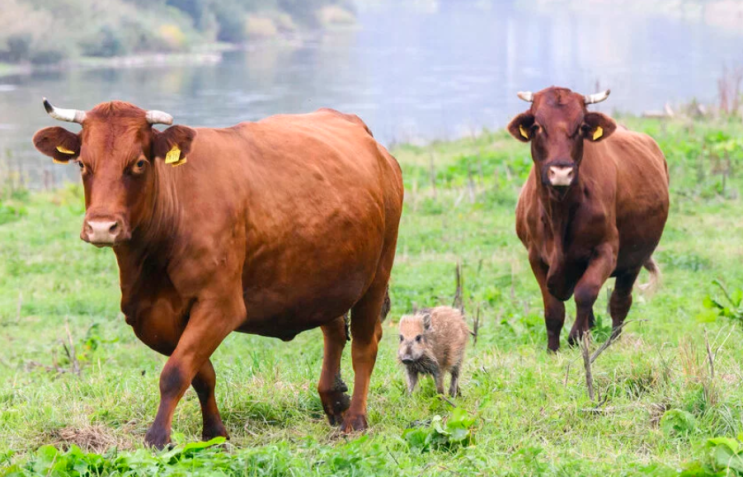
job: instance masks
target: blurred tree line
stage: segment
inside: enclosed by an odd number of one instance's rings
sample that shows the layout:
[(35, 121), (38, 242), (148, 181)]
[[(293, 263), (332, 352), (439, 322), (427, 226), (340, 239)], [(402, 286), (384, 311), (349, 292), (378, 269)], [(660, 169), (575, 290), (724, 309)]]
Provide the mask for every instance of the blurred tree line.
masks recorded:
[(265, 37), (312, 28), (321, 28), (337, 23), (348, 23), (354, 21), (352, 0), (0, 0), (0, 62), (48, 64), (79, 56), (108, 57), (144, 52), (164, 52), (185, 51), (213, 42), (243, 43), (255, 37)]

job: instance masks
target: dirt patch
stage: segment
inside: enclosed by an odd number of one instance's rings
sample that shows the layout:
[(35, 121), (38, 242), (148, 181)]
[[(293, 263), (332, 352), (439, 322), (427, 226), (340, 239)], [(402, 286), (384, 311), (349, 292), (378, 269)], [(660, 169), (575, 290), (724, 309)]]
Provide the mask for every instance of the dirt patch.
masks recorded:
[(81, 428), (68, 427), (52, 431), (51, 436), (52, 444), (58, 447), (65, 448), (75, 445), (88, 452), (102, 453), (110, 448), (127, 449), (131, 447), (130, 443), (116, 437), (106, 427), (99, 425), (94, 425)]

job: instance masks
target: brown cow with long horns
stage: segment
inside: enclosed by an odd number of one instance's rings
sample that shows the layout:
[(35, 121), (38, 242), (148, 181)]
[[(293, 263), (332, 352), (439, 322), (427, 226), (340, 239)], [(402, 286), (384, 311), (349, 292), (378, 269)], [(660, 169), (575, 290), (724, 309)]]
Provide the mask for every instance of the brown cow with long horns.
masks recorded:
[[(158, 132), (153, 124), (172, 124), (172, 116), (158, 111), (146, 111), (125, 102), (102, 103), (88, 112), (55, 108), (44, 100), (47, 112), (56, 119), (79, 123), (83, 129), (76, 134), (59, 127), (44, 128), (33, 137), (35, 148), (59, 162), (77, 161), (81, 169), (87, 209), (80, 238), (96, 246), (112, 246), (120, 268), (121, 309), (138, 337), (151, 348), (170, 357), (160, 375), (160, 407), (145, 442), (159, 448), (169, 443), (174, 408), (191, 384), (197, 393), (202, 407), (204, 439), (228, 435), (218, 412), (214, 391), (216, 377), (209, 357), (230, 332), (239, 331), (290, 340), (303, 331), (321, 326), (324, 336), (324, 359), (318, 389), (327, 418), (347, 432), (366, 428), (367, 393), (382, 331), (380, 316), (393, 263), (403, 199), (402, 173), (396, 160), (376, 141), (360, 118), (325, 109), (310, 114), (277, 116), (220, 130), (174, 126)], [(347, 338), (344, 315), (350, 308), (354, 385), (350, 403), (340, 376), (341, 355)]]
[(578, 314), (568, 339), (573, 345), (594, 322), (593, 307), (602, 286), (609, 277), (616, 277), (615, 288), (610, 299), (610, 309), (615, 337), (632, 305), (632, 288), (643, 266), (651, 273), (651, 283), (657, 281), (658, 269), (651, 257), (660, 240), (669, 211), (668, 177), (666, 161), (657, 144), (649, 136), (618, 128), (615, 122), (604, 114), (587, 111), (587, 105), (605, 100), (610, 91), (584, 96), (563, 88), (551, 87), (537, 93), (523, 92), (517, 95), (531, 104), (530, 109), (514, 118), (508, 126), (509, 132), (519, 141), (530, 142), (534, 165), (519, 197), (516, 214), (516, 232), (527, 250), (530, 264), (542, 292), (549, 350), (557, 352), (565, 315), (564, 302), (574, 295)]

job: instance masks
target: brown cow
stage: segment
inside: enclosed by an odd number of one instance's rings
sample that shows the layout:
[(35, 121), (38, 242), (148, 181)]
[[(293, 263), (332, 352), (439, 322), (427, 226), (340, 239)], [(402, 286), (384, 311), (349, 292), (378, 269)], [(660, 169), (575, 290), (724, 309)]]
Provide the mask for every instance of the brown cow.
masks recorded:
[(604, 282), (610, 277), (616, 277), (616, 284), (609, 303), (615, 337), (631, 307), (633, 286), (643, 265), (651, 274), (651, 282), (657, 281), (658, 270), (651, 257), (660, 240), (669, 210), (667, 162), (655, 141), (646, 135), (619, 128), (612, 119), (601, 113), (587, 111), (586, 105), (605, 100), (610, 91), (584, 96), (563, 88), (551, 87), (536, 93), (519, 93), (520, 98), (532, 103), (529, 110), (515, 117), (508, 126), (509, 132), (522, 142), (530, 142), (534, 165), (520, 195), (516, 212), (516, 232), (528, 251), (530, 264), (543, 296), (549, 350), (558, 351), (560, 334), (565, 318), (564, 301), (575, 295), (577, 314), (568, 342), (573, 345), (594, 322), (593, 305)]
[[(326, 109), (309, 114), (277, 116), (224, 129), (172, 126), (160, 133), (152, 124), (172, 124), (172, 116), (118, 101), (100, 104), (88, 112), (55, 108), (43, 100), (51, 117), (83, 124), (78, 135), (59, 127), (42, 129), (33, 137), (36, 149), (60, 162), (78, 161), (85, 192), (86, 213), (80, 238), (96, 246), (112, 246), (120, 268), (121, 308), (137, 336), (151, 348), (170, 357), (160, 376), (160, 407), (145, 442), (159, 448), (170, 441), (171, 423), (176, 405), (191, 384), (198, 395), (203, 413), (203, 437), (226, 436), (214, 396), (215, 374), (209, 357), (230, 332), (237, 331), (290, 340), (303, 331), (321, 326), (324, 336), (324, 359), (318, 389), (327, 418), (346, 432), (367, 428), (367, 394), (382, 331), (380, 316), (393, 263), (403, 199), (402, 173), (396, 160), (376, 141), (360, 118)], [(340, 376), (341, 355), (347, 338), (343, 315), (350, 309), (355, 383), (350, 403)]]

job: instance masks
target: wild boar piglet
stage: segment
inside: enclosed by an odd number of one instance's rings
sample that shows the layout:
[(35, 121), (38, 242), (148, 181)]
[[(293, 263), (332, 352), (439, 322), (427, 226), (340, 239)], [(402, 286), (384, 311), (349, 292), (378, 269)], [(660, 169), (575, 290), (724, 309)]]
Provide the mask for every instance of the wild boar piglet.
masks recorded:
[(416, 386), (420, 374), (431, 375), (435, 380), (437, 393), (444, 394), (444, 376), (447, 371), (451, 374), (450, 395), (455, 397), (459, 392), (458, 380), (465, 353), (469, 331), (464, 317), (459, 310), (444, 305), (433, 308), (420, 310), (413, 315), (404, 315), (399, 322), (399, 340), (398, 359), (406, 369), (408, 390), (411, 394)]

